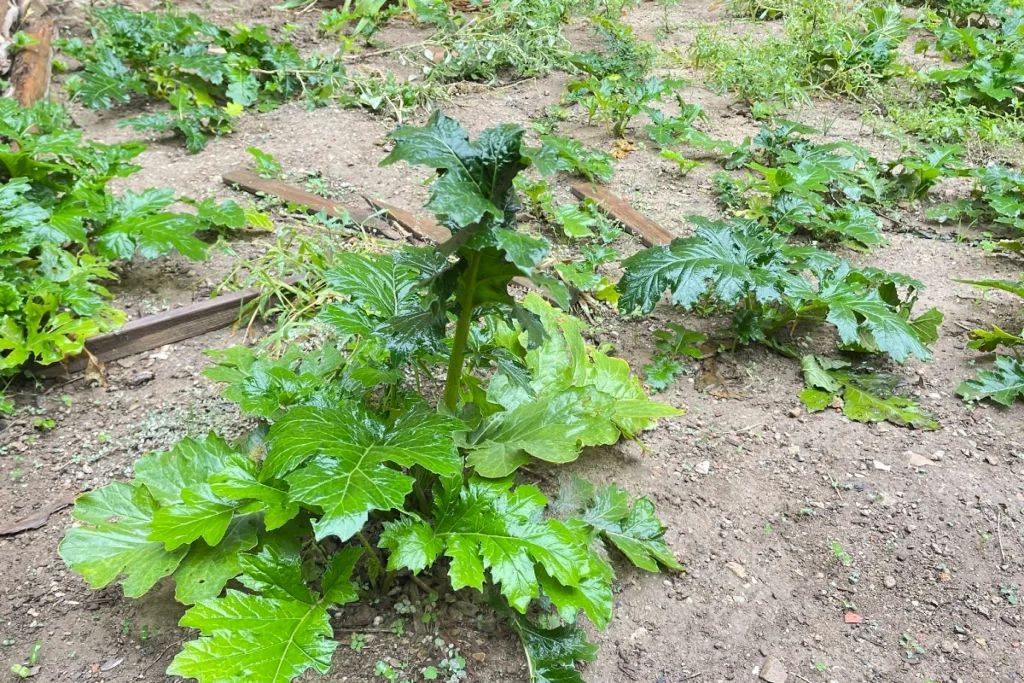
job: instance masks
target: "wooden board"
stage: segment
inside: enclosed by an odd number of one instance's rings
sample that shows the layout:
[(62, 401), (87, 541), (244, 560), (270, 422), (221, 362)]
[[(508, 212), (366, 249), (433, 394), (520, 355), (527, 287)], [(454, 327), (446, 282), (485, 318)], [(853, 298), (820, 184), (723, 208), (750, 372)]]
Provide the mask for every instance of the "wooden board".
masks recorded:
[[(118, 330), (91, 338), (85, 344), (87, 351), (102, 362), (108, 362), (197, 336), (229, 326), (237, 320), (245, 305), (260, 295), (261, 288), (255, 288), (238, 292), (234, 292), (179, 308), (131, 321)], [(55, 377), (86, 369), (87, 357), (83, 354), (68, 360), (67, 367), (59, 365), (51, 365), (34, 370), (34, 374), (43, 377)], [(291, 283), (297, 282), (298, 278), (288, 278)]]
[(254, 194), (260, 193), (269, 196), (275, 196), (285, 202), (300, 206), (312, 213), (324, 212), (330, 217), (341, 218), (347, 216), (356, 222), (371, 228), (389, 239), (397, 240), (404, 238), (400, 233), (366, 209), (351, 207), (319, 196), (289, 184), (264, 178), (249, 170), (240, 169), (227, 172), (221, 177), (224, 183)]
[(626, 229), (638, 238), (646, 246), (667, 245), (672, 241), (674, 235), (635, 209), (622, 199), (611, 193), (602, 187), (596, 187), (589, 183), (580, 183), (571, 188), (572, 193), (579, 199), (590, 199), (596, 202), (600, 209), (607, 215), (623, 224)]
[(427, 242), (442, 243), (446, 241), (452, 236), (449, 229), (428, 218), (417, 217), (410, 212), (370, 197), (364, 196), (365, 200), (374, 208), (387, 214), (392, 221), (404, 228), (415, 236)]
[(52, 47), (56, 34), (56, 30), (53, 17), (47, 14), (47, 6), (43, 0), (32, 0), (26, 6), (21, 18), (19, 30), (35, 40), (35, 44), (29, 45), (18, 51), (13, 57), (11, 70), (8, 79), (10, 83), (4, 95), (15, 99), (24, 107), (28, 107), (45, 98), (49, 90), (51, 75)]

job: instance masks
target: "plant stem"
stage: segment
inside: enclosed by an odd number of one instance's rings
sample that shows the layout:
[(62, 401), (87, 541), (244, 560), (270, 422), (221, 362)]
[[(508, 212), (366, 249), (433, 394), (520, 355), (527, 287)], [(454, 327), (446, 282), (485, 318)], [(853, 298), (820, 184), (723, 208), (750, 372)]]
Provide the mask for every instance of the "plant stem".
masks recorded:
[(444, 390), (444, 404), (449, 411), (454, 412), (457, 407), (461, 385), (462, 371), (464, 362), (466, 346), (473, 314), (473, 301), (475, 292), (478, 270), (481, 257), (480, 252), (471, 252), (468, 258), (468, 269), (462, 277), (461, 287), (458, 298), (461, 310), (457, 322)]
[[(384, 565), (379, 555), (374, 547), (370, 544), (368, 539), (361, 530), (357, 535), (361, 543), (368, 552), (372, 559), (377, 565), (378, 569), (383, 569)], [(377, 582), (372, 571), (368, 571), (368, 576), (374, 589), (377, 590)]]

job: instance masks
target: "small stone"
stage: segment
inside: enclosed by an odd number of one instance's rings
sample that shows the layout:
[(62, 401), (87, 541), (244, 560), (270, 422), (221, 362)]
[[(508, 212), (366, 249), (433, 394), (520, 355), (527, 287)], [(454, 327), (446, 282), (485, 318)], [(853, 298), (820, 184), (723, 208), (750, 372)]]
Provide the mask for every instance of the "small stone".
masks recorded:
[(128, 381), (128, 385), (131, 387), (139, 387), (155, 379), (155, 374), (151, 371), (142, 371), (132, 376)]
[(931, 466), (937, 466), (937, 464), (929, 458), (923, 455), (908, 451), (904, 454), (909, 457), (909, 466), (916, 468)]
[(885, 464), (875, 459), (873, 462), (874, 469), (882, 471), (887, 471), (885, 472), (891, 471), (891, 466)]
[(986, 455), (983, 459), (985, 463), (995, 466), (999, 465), (1000, 463), (998, 459), (991, 455)]
[(771, 656), (767, 656), (760, 667), (759, 678), (768, 683), (787, 683), (788, 675), (784, 667), (778, 660)]
[(647, 639), (648, 633), (647, 629), (642, 626), (636, 629), (630, 636), (630, 642), (641, 642)]
[(790, 409), (788, 414), (792, 418), (797, 418), (801, 416), (802, 412), (801, 407), (795, 407)]
[(991, 619), (990, 613), (988, 609), (984, 606), (980, 606), (976, 608), (978, 613), (983, 616), (987, 619)]
[(895, 577), (889, 575), (884, 577), (883, 582), (884, 587), (888, 589), (892, 589), (896, 587), (897, 583)]
[(745, 569), (741, 564), (734, 562), (726, 562), (726, 567), (732, 571), (738, 578), (744, 579), (747, 577), (747, 573)]
[(486, 654), (482, 652), (476, 652), (471, 654), (471, 658), (475, 661), (479, 663), (484, 663), (486, 660)]
[(721, 650), (725, 648), (725, 644), (719, 641), (717, 641), (713, 643), (713, 645), (714, 649), (719, 650)]
[(694, 466), (694, 471), (699, 474), (703, 475), (707, 475), (710, 470), (710, 461), (705, 460), (698, 463)]
[(740, 437), (736, 435), (730, 435), (726, 437), (726, 441), (732, 445), (738, 447), (742, 445), (742, 441)]

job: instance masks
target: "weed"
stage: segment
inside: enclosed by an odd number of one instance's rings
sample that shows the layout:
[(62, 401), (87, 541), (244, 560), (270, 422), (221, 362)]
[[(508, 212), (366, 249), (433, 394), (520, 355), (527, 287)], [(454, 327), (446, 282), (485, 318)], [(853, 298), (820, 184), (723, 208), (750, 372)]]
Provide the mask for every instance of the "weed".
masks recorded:
[(352, 633), (350, 641), (350, 649), (359, 654), (365, 646), (366, 642), (366, 634)]
[(1018, 601), (1017, 594), (1017, 590), (1018, 588), (1016, 584), (1001, 584), (999, 587), (1000, 595), (1005, 598), (1008, 604), (1012, 606), (1016, 606)]
[(840, 543), (834, 542), (831, 547), (834, 556), (843, 566), (847, 567), (852, 566), (853, 560)]
[(721, 90), (733, 90), (752, 107), (756, 117), (807, 103), (812, 91), (860, 95), (892, 76), (897, 47), (907, 36), (908, 24), (901, 16), (899, 6), (894, 4), (884, 7), (857, 4), (852, 6), (839, 0), (800, 0), (787, 3), (783, 34), (760, 39), (751, 36), (726, 37), (715, 27), (705, 26), (700, 30), (690, 51), (695, 65), (706, 70), (709, 84)]
[(651, 109), (651, 103), (662, 102), (664, 97), (672, 94), (673, 89), (682, 85), (683, 81), (676, 79), (663, 80), (656, 76), (652, 76), (642, 81), (630, 79), (619, 74), (611, 74), (600, 79), (591, 76), (586, 79), (570, 83), (568, 87), (568, 99), (580, 105), (588, 114), (588, 124), (594, 120), (603, 122), (611, 135), (618, 138), (623, 138), (631, 120), (640, 113)]
[(903, 633), (901, 637), (900, 644), (908, 660), (916, 660), (919, 656), (924, 654), (925, 650), (911, 634)]
[(256, 171), (262, 178), (275, 179), (281, 176), (282, 170), (281, 164), (275, 159), (273, 155), (262, 150), (256, 147), (249, 147), (245, 149), (253, 158)]

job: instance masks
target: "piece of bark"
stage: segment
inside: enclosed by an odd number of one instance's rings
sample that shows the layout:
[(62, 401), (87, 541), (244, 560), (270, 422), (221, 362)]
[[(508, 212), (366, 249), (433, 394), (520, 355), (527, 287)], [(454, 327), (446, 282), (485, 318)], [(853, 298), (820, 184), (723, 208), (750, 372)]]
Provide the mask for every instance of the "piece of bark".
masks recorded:
[(283, 201), (302, 207), (311, 213), (323, 212), (332, 217), (341, 218), (347, 216), (356, 222), (365, 225), (389, 239), (398, 240), (403, 237), (399, 232), (367, 210), (349, 206), (319, 196), (295, 186), (271, 179), (264, 178), (249, 170), (239, 169), (225, 173), (222, 177), (223, 182), (230, 186), (235, 186), (247, 192), (277, 197)]
[(571, 188), (572, 193), (579, 199), (591, 199), (596, 203), (602, 212), (621, 223), (631, 233), (640, 239), (645, 246), (667, 245), (672, 241), (674, 235), (635, 209), (624, 200), (608, 191), (604, 188), (587, 183), (580, 183)]
[(10, 84), (4, 95), (15, 99), (22, 107), (29, 107), (46, 97), (50, 86), (53, 50), (52, 46), (57, 34), (53, 16), (48, 15), (44, 0), (32, 0), (20, 10), (21, 19), (18, 30), (37, 42), (21, 49), (13, 56), (9, 79)]
[(75, 496), (68, 496), (46, 504), (31, 514), (9, 524), (0, 526), (0, 537), (7, 536), (12, 536), (23, 532), (40, 528), (45, 525), (52, 514), (73, 504)]

